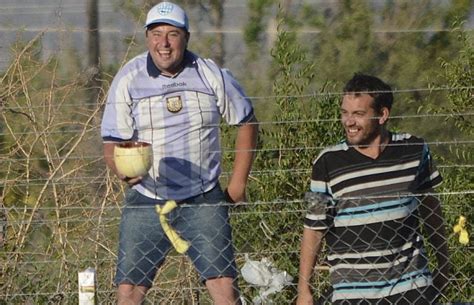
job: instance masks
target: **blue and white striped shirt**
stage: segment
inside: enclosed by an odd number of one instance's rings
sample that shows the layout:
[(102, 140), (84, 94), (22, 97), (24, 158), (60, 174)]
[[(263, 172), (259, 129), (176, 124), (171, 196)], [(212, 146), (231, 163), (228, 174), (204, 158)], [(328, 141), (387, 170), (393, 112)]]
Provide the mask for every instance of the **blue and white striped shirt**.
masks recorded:
[(419, 199), (417, 195), (440, 184), (442, 179), (432, 161), (427, 144), (423, 140), (407, 134), (392, 134), (389, 144), (377, 159), (372, 159), (360, 153), (345, 142), (322, 151), (314, 163), (311, 184), (311, 192), (321, 193), (334, 199), (323, 202), (316, 202), (310, 209), (305, 218), (305, 228), (324, 231), (328, 249), (327, 261), (330, 265), (330, 276), (333, 289), (332, 302), (336, 303), (344, 301), (352, 304), (364, 300), (369, 304), (376, 304), (378, 300), (388, 297), (395, 297), (409, 291), (421, 289), (430, 285), (432, 281), (420, 232), (418, 211)]
[(221, 69), (211, 60), (201, 58), (188, 51), (185, 54), (185, 68), (176, 76), (172, 78), (162, 76), (147, 52), (136, 57), (126, 64), (115, 76), (110, 89), (101, 126), (101, 134), (104, 142), (116, 142), (134, 140), (152, 143), (153, 153), (153, 165), (140, 184), (133, 186), (141, 193), (152, 198), (182, 200), (210, 190), (217, 184), (221, 169), (221, 151), (219, 135), (219, 125), (222, 117), (230, 126), (245, 123), (253, 117), (253, 106), (237, 82), (227, 70)]

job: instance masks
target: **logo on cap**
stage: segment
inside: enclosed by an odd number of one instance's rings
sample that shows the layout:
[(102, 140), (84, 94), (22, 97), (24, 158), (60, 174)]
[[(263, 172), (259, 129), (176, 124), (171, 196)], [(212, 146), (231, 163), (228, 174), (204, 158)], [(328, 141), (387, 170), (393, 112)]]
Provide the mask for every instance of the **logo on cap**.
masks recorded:
[(172, 12), (174, 5), (173, 4), (164, 2), (165, 3), (160, 3), (157, 8), (160, 15), (166, 15)]
[(173, 3), (169, 2), (161, 2), (153, 7), (148, 13), (145, 25), (147, 27), (152, 24), (158, 23), (162, 23), (169, 24), (176, 27), (184, 28), (187, 32), (189, 28), (187, 15), (181, 7)]

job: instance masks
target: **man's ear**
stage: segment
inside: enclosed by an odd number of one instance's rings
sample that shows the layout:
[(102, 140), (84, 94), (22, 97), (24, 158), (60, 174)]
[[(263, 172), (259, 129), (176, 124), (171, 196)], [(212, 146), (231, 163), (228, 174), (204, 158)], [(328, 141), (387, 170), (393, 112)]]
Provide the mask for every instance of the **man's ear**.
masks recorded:
[(381, 116), (379, 118), (379, 123), (380, 125), (384, 125), (388, 120), (389, 119), (390, 111), (387, 107), (382, 107), (381, 112)]

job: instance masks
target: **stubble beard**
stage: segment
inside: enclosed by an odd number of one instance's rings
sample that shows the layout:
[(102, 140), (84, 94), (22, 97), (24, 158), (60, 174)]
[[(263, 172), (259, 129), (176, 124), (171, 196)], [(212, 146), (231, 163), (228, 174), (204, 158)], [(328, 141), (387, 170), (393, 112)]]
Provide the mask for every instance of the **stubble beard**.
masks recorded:
[(360, 138), (358, 139), (353, 139), (353, 140), (349, 137), (347, 135), (347, 131), (346, 134), (346, 141), (352, 146), (363, 148), (370, 147), (374, 142), (377, 137), (382, 135), (382, 126), (374, 122), (370, 127), (370, 131), (366, 134), (362, 134)]

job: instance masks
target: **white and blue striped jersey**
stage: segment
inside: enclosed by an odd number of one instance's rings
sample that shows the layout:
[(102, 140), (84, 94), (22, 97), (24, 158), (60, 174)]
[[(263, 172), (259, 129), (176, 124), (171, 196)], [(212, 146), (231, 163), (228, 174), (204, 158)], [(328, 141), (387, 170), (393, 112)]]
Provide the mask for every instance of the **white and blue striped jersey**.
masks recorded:
[(337, 145), (322, 151), (314, 163), (311, 182), (311, 191), (329, 196), (334, 200), (313, 204), (306, 215), (304, 226), (311, 229), (324, 231), (328, 252), (327, 260), (330, 266), (330, 276), (333, 290), (332, 301), (336, 304), (343, 301), (349, 304), (358, 304), (362, 299), (368, 304), (375, 304), (381, 299), (405, 294), (410, 291), (421, 290), (432, 284), (432, 280), (420, 232), (418, 211), (419, 199), (417, 195), (440, 184), (442, 179), (433, 162), (427, 145), (423, 140), (407, 134), (391, 134), (391, 138), (386, 148), (376, 160), (360, 153), (344, 141)]
[(185, 68), (176, 76), (171, 78), (161, 75), (147, 51), (128, 62), (117, 74), (110, 87), (101, 127), (101, 135), (105, 143), (133, 140), (151, 143), (153, 150), (153, 165), (140, 184), (134, 186), (139, 192), (151, 198), (181, 200), (209, 191), (217, 184), (221, 169), (221, 151), (219, 135), (219, 125), (222, 117), (229, 125), (238, 125), (246, 122), (253, 117), (253, 106), (237, 82), (227, 70), (221, 69), (211, 60), (201, 58), (186, 50), (185, 57)]

